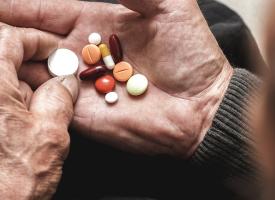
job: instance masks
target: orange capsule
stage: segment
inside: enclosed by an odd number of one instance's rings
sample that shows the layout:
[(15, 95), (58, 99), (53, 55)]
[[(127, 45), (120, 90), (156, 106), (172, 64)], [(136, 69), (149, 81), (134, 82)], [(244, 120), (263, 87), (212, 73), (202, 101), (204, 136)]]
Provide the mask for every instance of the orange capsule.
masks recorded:
[(88, 44), (90, 45), (87, 45), (83, 48), (82, 53), (82, 57), (85, 63), (88, 64), (95, 64), (100, 61), (101, 57), (101, 53), (99, 47), (97, 47), (97, 46), (93, 44)]
[(122, 61), (124, 62), (121, 62), (115, 65), (115, 67), (113, 71), (113, 74), (116, 80), (122, 82), (126, 82), (133, 74), (133, 68), (128, 62)]

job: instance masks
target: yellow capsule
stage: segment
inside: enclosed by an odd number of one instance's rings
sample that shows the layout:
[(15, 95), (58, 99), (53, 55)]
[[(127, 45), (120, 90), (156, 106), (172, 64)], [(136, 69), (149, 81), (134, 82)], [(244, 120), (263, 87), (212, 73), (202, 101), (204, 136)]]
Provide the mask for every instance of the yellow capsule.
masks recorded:
[(99, 44), (99, 48), (101, 52), (103, 58), (107, 56), (111, 55), (110, 51), (106, 44), (101, 44), (100, 46)]
[(104, 62), (106, 67), (110, 70), (112, 70), (115, 66), (115, 64), (109, 49), (106, 44), (102, 44), (98, 46), (100, 47), (99, 48)]

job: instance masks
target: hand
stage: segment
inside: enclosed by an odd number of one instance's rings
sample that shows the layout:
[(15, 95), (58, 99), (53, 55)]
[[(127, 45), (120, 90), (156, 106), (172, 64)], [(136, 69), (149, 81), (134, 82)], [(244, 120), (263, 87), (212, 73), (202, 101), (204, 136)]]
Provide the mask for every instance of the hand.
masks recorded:
[[(103, 96), (97, 93), (90, 82), (82, 82), (79, 99), (77, 103), (73, 123), (73, 127), (87, 136), (129, 151), (151, 154), (163, 154), (176, 155), (182, 157), (190, 157), (203, 139), (212, 122), (215, 113), (222, 99), (232, 74), (232, 69), (210, 31), (201, 13), (195, 0), (121, 0), (122, 5), (55, 0), (43, 1), (34, 1), (19, 0), (21, 1), (1, 2), (0, 19), (12, 25), (39, 28), (56, 34), (63, 35), (58, 46), (69, 48), (80, 54), (81, 50), (87, 43), (87, 37), (92, 32), (100, 32), (103, 36), (103, 40), (107, 42), (109, 34), (116, 33), (121, 40), (125, 55), (124, 60), (129, 61), (134, 67), (136, 72), (144, 73), (150, 80), (149, 90), (145, 95), (139, 98), (131, 98), (127, 93), (124, 85), (117, 85), (116, 90), (120, 97), (119, 103), (112, 107), (105, 104)], [(29, 83), (40, 83), (47, 79), (46, 74), (35, 76), (37, 69), (33, 70), (34, 66), (28, 65), (26, 70), (22, 70), (21, 77)], [(80, 71), (86, 68), (82, 62)], [(39, 76), (39, 80), (32, 79)]]
[(67, 130), (69, 124), (73, 116), (73, 104), (72, 97), (76, 100), (78, 88), (77, 80), (73, 77), (63, 77), (52, 79), (47, 82), (37, 89), (34, 93), (28, 85), (17, 78), (17, 73), (23, 61), (34, 60), (40, 61), (48, 57), (50, 52), (56, 48), (56, 43), (59, 39), (51, 34), (32, 29), (14, 28), (0, 22), (0, 68), (1, 72), (0, 79), (0, 167), (0, 199), (49, 199), (55, 191), (61, 175), (63, 162), (68, 153), (70, 140)]

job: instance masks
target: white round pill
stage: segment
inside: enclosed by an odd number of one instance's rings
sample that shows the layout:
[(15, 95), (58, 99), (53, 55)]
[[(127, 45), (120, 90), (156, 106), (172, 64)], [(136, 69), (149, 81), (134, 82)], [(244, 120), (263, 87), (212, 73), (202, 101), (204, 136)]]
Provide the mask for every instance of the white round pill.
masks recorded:
[(91, 33), (88, 38), (89, 43), (96, 45), (99, 45), (100, 44), (102, 39), (100, 34), (98, 33)]
[(117, 102), (119, 97), (118, 98), (118, 94), (115, 92), (110, 92), (106, 94), (105, 97), (105, 101), (110, 104), (113, 104)]
[(48, 61), (48, 67), (49, 73), (53, 76), (64, 76), (76, 74), (78, 70), (79, 65), (79, 61), (77, 55), (72, 51), (68, 49), (58, 49), (55, 51), (49, 56)]
[(145, 76), (140, 74), (136, 74), (129, 79), (127, 83), (127, 90), (130, 95), (137, 96), (141, 95), (147, 90), (148, 86), (148, 80)]

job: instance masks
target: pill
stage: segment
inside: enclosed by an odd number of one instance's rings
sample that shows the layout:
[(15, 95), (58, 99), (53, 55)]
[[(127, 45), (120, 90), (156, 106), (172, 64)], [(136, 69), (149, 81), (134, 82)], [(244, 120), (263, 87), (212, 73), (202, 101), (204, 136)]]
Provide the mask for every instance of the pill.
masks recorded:
[(87, 45), (83, 48), (82, 53), (82, 57), (85, 63), (88, 64), (94, 64), (101, 60), (101, 54), (100, 50), (97, 46), (93, 44), (88, 44), (90, 45)]
[(96, 45), (99, 45), (100, 44), (102, 39), (101, 40), (101, 35), (98, 33), (91, 33), (88, 38), (89, 43)]
[(95, 87), (97, 91), (101, 93), (106, 94), (114, 90), (115, 86), (115, 82), (114, 78), (110, 75), (106, 75), (104, 76), (103, 76), (97, 79), (95, 83)]
[(113, 76), (114, 74), (115, 79), (121, 82), (126, 82), (133, 74), (133, 67), (127, 62), (123, 62), (125, 61), (121, 62), (115, 65), (115, 67), (113, 71)]
[(79, 78), (84, 81), (87, 80), (93, 80), (105, 74), (108, 70), (105, 66), (101, 65), (97, 66), (91, 67), (85, 70), (80, 73)]
[(115, 62), (116, 63), (121, 62), (123, 58), (123, 53), (120, 41), (117, 35), (113, 34), (112, 34), (109, 39), (109, 44), (111, 53), (113, 58)]
[(117, 102), (119, 97), (118, 98), (118, 94), (115, 92), (110, 92), (106, 94), (105, 97), (105, 101), (110, 104), (113, 104)]
[(77, 73), (79, 65), (79, 60), (76, 54), (72, 51), (68, 49), (61, 48), (56, 50), (49, 56), (48, 61), (48, 70), (51, 75), (55, 77), (56, 76), (65, 76), (75, 74)]
[(100, 47), (99, 48), (101, 52), (103, 60), (107, 68), (111, 70), (114, 68), (115, 64), (110, 52), (110, 51), (106, 44), (102, 44), (98, 46)]
[(141, 95), (147, 90), (148, 86), (148, 80), (145, 76), (140, 74), (136, 74), (129, 79), (127, 83), (127, 90), (130, 95), (137, 96)]

